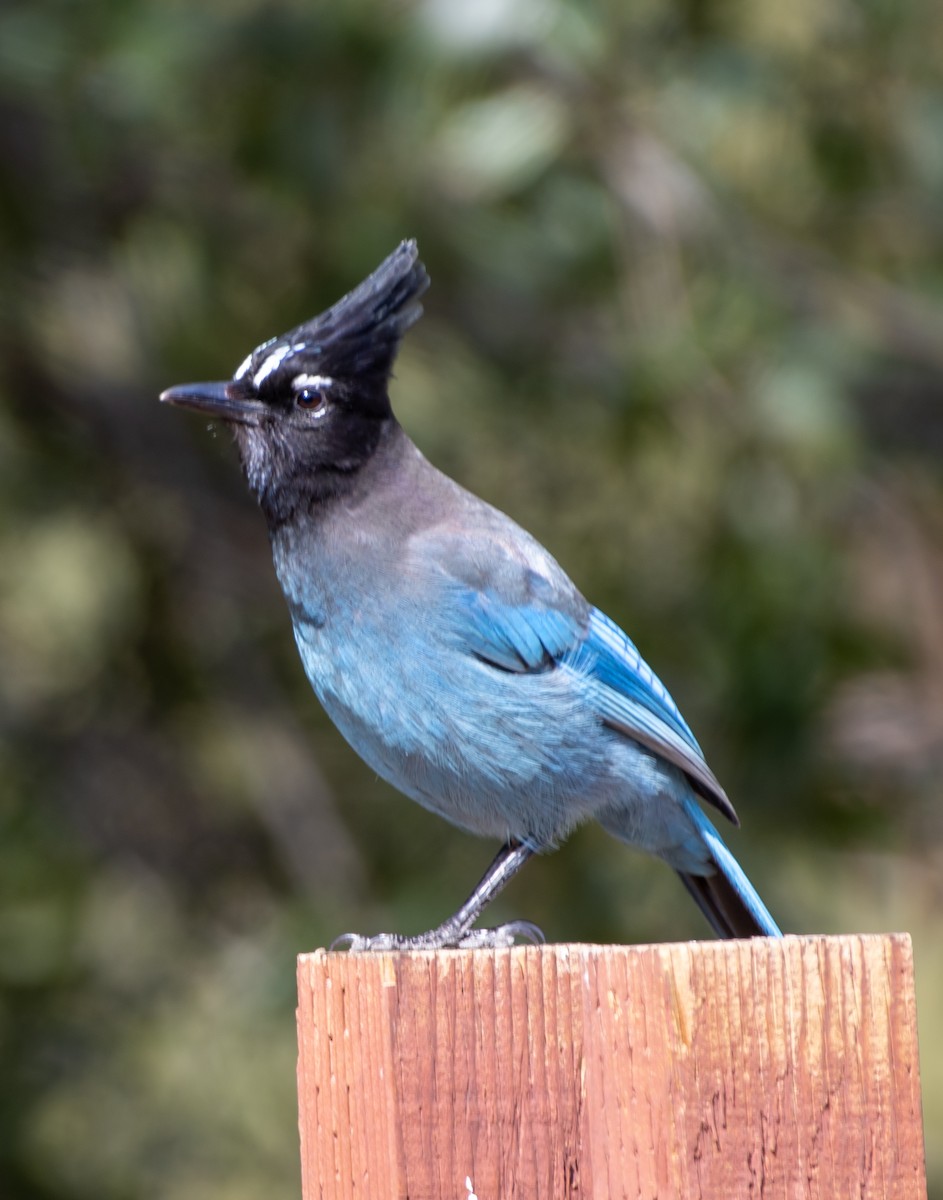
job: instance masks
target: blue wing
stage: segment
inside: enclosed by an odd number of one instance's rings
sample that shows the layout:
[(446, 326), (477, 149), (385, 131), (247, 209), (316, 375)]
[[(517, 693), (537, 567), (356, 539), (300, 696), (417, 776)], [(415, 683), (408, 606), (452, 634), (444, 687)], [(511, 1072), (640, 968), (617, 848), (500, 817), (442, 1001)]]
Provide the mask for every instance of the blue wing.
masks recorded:
[(531, 537), (502, 514), (475, 501), (476, 529), (446, 523), (424, 530), (412, 539), (406, 561), (417, 563), (417, 578), (427, 581), (430, 567), (438, 571), (448, 602), (441, 608), (450, 638), (459, 649), (504, 670), (521, 674), (551, 669), (584, 640), (589, 627), (590, 607), (553, 558)]
[(461, 636), (466, 649), (482, 660), (508, 671), (521, 672), (535, 672), (553, 667), (570, 651), (581, 643), (585, 633), (586, 619), (584, 614), (547, 606), (534, 597), (524, 604), (509, 604), (490, 591), (482, 592), (468, 589), (459, 593), (457, 599), (462, 612)]
[(561, 571), (557, 581), (517, 562), (513, 570), (505, 559), (504, 570), (487, 580), (466, 581), (453, 589), (452, 632), (464, 651), (507, 672), (530, 673), (558, 667), (571, 670), (593, 683), (592, 695), (600, 720), (681, 768), (699, 792), (736, 824), (738, 820), (731, 803), (708, 765), (694, 736), (668, 692), (624, 632), (598, 610), (590, 607)]
[(598, 685), (595, 694), (600, 716), (605, 723), (619, 730), (677, 766), (686, 774), (699, 792), (735, 824), (740, 823), (725, 792), (708, 766), (699, 745), (668, 691), (641, 656), (631, 639), (598, 609), (591, 609), (587, 635), (580, 645), (571, 650), (564, 661), (576, 669), (586, 671)]
[(666, 728), (692, 752), (703, 759), (703, 754), (693, 734), (668, 691), (641, 656), (631, 639), (613, 622), (596, 608), (590, 614), (589, 629), (581, 651), (588, 659), (592, 674), (612, 694), (607, 697), (606, 714), (616, 720), (621, 717), (630, 723), (637, 717), (640, 709), (646, 714), (646, 723)]
[(435, 608), (444, 619), (454, 646), (495, 667), (515, 674), (568, 669), (590, 684), (588, 702), (594, 705), (601, 722), (638, 742), (685, 773), (697, 791), (735, 823), (739, 823), (729, 799), (705, 761), (701, 748), (665, 687), (647, 665), (630, 639), (600, 611), (591, 607), (548, 552), (507, 517), (468, 498), (475, 506), (475, 523), (444, 522), (423, 530), (411, 539), (407, 561), (416, 560), (418, 578), (427, 578), (430, 565), (439, 573), (449, 602)]

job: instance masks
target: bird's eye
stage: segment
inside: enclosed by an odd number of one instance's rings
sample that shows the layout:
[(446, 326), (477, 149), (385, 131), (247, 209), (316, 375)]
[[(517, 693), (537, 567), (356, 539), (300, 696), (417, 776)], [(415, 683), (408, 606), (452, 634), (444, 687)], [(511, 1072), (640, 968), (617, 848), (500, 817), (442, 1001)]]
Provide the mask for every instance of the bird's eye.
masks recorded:
[(334, 382), (330, 377), (316, 374), (299, 374), (292, 381), (292, 388), (297, 407), (315, 415), (319, 415), (327, 409), (327, 394)]
[(322, 408), (326, 405), (326, 398), (323, 391), (319, 388), (305, 387), (296, 393), (295, 399), (297, 406), (308, 411), (316, 411)]

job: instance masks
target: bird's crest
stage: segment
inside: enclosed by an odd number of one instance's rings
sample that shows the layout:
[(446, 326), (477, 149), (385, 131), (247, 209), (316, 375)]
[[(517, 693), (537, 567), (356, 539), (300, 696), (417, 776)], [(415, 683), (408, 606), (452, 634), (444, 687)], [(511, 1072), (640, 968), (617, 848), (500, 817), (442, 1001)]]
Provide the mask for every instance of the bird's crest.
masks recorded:
[(290, 331), (257, 347), (237, 369), (233, 380), (251, 387), (259, 396), (275, 392), (289, 375), (293, 380), (302, 375), (328, 386), (335, 380), (356, 383), (366, 391), (384, 391), (402, 335), (422, 316), (421, 296), (429, 286), (429, 278), (419, 258), (415, 240), (406, 240), (365, 280), (325, 312)]

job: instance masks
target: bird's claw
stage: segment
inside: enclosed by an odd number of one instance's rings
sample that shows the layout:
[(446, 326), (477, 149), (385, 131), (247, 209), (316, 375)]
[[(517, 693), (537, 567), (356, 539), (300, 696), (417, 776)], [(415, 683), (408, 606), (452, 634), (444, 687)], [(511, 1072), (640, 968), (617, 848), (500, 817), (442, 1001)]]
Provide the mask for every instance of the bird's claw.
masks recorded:
[(506, 948), (515, 945), (517, 938), (532, 945), (543, 945), (546, 940), (541, 929), (529, 921), (514, 921), (498, 927), (471, 930), (456, 943), (457, 948), (468, 949), (487, 949)]
[(463, 931), (443, 927), (413, 936), (385, 933), (368, 936), (355, 933), (345, 933), (332, 940), (330, 951), (346, 951), (350, 953), (453, 949), (494, 949), (512, 947), (518, 939), (533, 945), (542, 945), (546, 940), (540, 928), (528, 921), (514, 921), (498, 927)]
[(408, 948), (401, 943), (409, 940), (395, 934), (383, 933), (371, 936), (367, 936), (351, 932), (347, 932), (340, 935), (331, 942), (329, 949), (333, 952), (346, 951), (350, 953), (359, 953), (369, 951), (385, 951), (398, 950)]

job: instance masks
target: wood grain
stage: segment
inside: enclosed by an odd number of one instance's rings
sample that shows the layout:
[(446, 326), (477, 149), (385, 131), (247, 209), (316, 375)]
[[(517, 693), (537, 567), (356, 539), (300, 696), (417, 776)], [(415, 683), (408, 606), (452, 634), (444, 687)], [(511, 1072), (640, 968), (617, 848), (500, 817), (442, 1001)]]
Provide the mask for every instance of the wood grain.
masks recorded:
[(905, 934), (627, 946), (562, 945), (491, 951), (348, 955), (318, 951), (298, 959), (299, 1103), (304, 1197), (430, 1200), (614, 1200), (618, 1197), (869, 1197), (926, 1198), (911, 942)]

